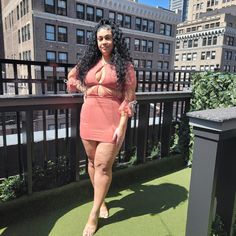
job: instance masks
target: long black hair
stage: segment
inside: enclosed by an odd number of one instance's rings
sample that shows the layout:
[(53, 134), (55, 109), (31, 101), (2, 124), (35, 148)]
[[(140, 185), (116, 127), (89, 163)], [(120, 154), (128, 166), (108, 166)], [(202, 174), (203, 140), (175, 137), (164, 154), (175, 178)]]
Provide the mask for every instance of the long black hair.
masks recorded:
[(85, 51), (84, 55), (78, 63), (76, 69), (77, 67), (77, 79), (81, 80), (82, 84), (84, 81), (84, 79), (89, 70), (101, 59), (102, 55), (98, 47), (97, 42), (97, 33), (100, 28), (110, 28), (112, 32), (113, 42), (113, 51), (112, 49), (110, 64), (115, 66), (116, 70), (118, 84), (122, 85), (126, 78), (127, 68), (128, 64), (132, 63), (132, 59), (124, 39), (121, 31), (116, 23), (110, 20), (106, 19), (102, 19), (93, 30), (92, 35), (90, 39), (87, 47)]

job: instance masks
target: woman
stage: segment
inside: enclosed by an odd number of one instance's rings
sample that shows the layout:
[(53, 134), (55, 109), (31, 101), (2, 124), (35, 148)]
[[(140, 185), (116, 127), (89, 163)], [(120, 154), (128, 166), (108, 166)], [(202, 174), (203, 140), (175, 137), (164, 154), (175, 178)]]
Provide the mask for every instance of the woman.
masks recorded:
[(79, 91), (84, 93), (84, 103), (81, 110), (80, 129), (80, 134), (88, 159), (88, 171), (94, 190), (94, 202), (86, 225), (83, 232), (83, 236), (93, 236), (97, 229), (99, 217), (108, 218), (108, 210), (105, 201), (105, 197), (108, 191), (112, 178), (112, 166), (124, 139), (125, 135), (128, 118), (133, 115), (133, 106), (136, 102), (135, 97), (136, 79), (132, 61), (120, 30), (117, 25), (109, 20), (102, 19), (95, 28), (91, 39), (84, 56), (75, 68), (71, 70), (68, 76), (67, 88), (69, 92)]

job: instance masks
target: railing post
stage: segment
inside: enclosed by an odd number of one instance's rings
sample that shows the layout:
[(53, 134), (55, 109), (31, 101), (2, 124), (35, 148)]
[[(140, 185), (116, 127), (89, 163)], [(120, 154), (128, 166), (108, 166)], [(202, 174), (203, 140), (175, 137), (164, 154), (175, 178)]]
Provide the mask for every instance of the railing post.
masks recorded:
[(28, 110), (25, 112), (25, 116), (23, 119), (22, 129), (23, 137), (22, 139), (23, 143), (25, 146), (24, 151), (25, 149), (25, 155), (27, 159), (26, 161), (27, 167), (27, 188), (28, 194), (32, 194), (32, 190), (33, 186), (32, 177), (33, 172), (32, 169), (32, 164), (33, 146), (33, 112), (32, 110)]
[(127, 129), (125, 137), (125, 156), (124, 158), (125, 162), (129, 161), (131, 156), (132, 151), (131, 132), (131, 119), (129, 119), (127, 125)]
[(171, 133), (172, 120), (173, 112), (173, 102), (166, 101), (164, 103), (163, 120), (161, 128), (161, 157), (168, 156), (169, 154), (170, 145)]
[(70, 156), (70, 160), (71, 176), (73, 181), (75, 181), (79, 180), (79, 162), (81, 158), (79, 158), (82, 148), (83, 145), (82, 144), (80, 137), (79, 125), (80, 123), (80, 113), (82, 105), (83, 104), (78, 104), (80, 105), (76, 105), (76, 107), (72, 108), (71, 113), (71, 137)]
[(139, 106), (138, 126), (137, 141), (137, 163), (144, 163), (145, 161), (147, 146), (147, 139), (149, 120), (149, 115), (148, 117), (149, 111), (149, 104), (147, 103), (140, 103)]
[(219, 215), (224, 225), (224, 230), (228, 236), (233, 236), (233, 223), (235, 202), (236, 182), (236, 174), (235, 170), (236, 162), (235, 154), (236, 132), (236, 107), (231, 108), (222, 108), (203, 111), (191, 112), (187, 114), (190, 116), (190, 122), (193, 126), (195, 136), (193, 156), (193, 160), (189, 198), (188, 213), (186, 232), (185, 236), (209, 236), (211, 232), (212, 221), (214, 220), (215, 215)]

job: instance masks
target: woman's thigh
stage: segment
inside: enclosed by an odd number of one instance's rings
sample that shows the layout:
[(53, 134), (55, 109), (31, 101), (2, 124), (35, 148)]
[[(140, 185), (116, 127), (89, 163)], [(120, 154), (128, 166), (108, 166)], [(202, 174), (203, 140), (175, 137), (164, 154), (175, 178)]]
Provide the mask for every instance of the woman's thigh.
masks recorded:
[(89, 160), (93, 161), (95, 156), (96, 150), (98, 143), (97, 141), (89, 140), (82, 139), (82, 142), (85, 149), (85, 151)]
[(117, 145), (110, 143), (103, 143), (101, 142), (97, 145), (96, 150), (94, 164), (96, 165), (94, 166), (102, 164), (111, 167), (114, 162), (115, 159), (117, 154), (118, 154), (120, 147), (117, 146)]

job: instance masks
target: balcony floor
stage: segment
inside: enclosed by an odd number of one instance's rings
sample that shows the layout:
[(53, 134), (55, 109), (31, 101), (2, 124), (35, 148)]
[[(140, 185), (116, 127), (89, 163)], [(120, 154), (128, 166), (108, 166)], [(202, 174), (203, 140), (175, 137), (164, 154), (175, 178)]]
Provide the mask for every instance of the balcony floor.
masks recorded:
[[(126, 236), (130, 235), (141, 236), (185, 236), (185, 230), (187, 213), (188, 193), (191, 169), (187, 168), (165, 176), (147, 181), (143, 182), (135, 183), (128, 188), (116, 190), (114, 189), (110, 192), (107, 199), (107, 203), (110, 209), (110, 218), (99, 220), (99, 228), (95, 236)], [(63, 236), (81, 236), (83, 228), (86, 222), (89, 211), (92, 205), (91, 201), (87, 202), (83, 201), (77, 202), (74, 197), (69, 205), (57, 204), (58, 200), (51, 206), (49, 211), (47, 208), (25, 214), (13, 221), (7, 225), (0, 224), (0, 236)], [(43, 208), (40, 204), (37, 208)]]

